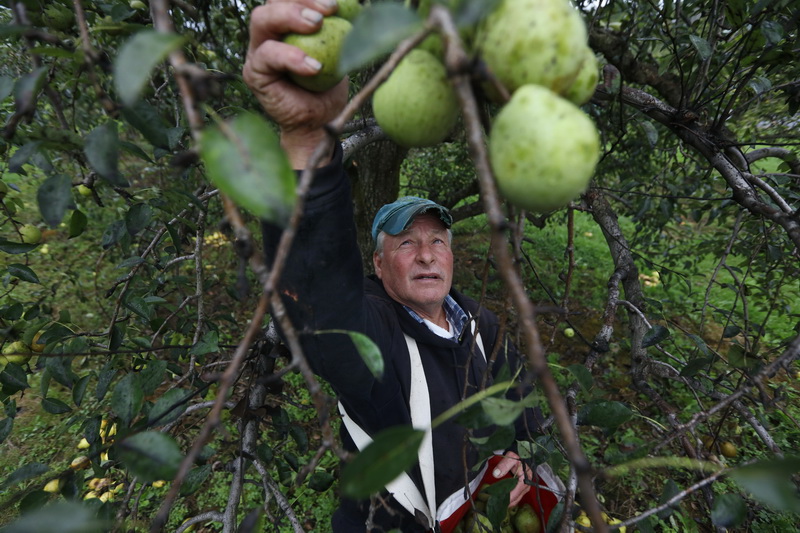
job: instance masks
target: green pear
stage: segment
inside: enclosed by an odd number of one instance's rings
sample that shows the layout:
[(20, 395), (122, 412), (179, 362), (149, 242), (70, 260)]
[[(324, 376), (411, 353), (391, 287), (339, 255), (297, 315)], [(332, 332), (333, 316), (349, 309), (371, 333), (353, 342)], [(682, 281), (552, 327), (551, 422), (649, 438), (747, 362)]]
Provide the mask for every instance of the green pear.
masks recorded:
[(22, 242), (29, 244), (36, 244), (42, 241), (42, 235), (41, 230), (37, 227), (33, 225), (23, 225), (19, 230), (22, 238)]
[(2, 355), (0, 355), (0, 364), (4, 367), (9, 363), (21, 365), (27, 362), (31, 358), (32, 354), (30, 348), (22, 341), (14, 341), (6, 346), (2, 351)]
[(497, 115), (493, 123), (488, 142), (491, 164), (500, 192), (512, 203), (523, 209), (539, 212), (547, 212), (564, 206), (585, 190), (592, 176), (599, 157), (600, 142), (598, 133), (592, 120), (575, 105), (542, 86), (527, 85), (518, 89)]
[(592, 49), (587, 46), (584, 49), (584, 60), (576, 78), (570, 86), (564, 93), (564, 97), (577, 105), (582, 105), (590, 100), (594, 93), (599, 80), (599, 63)]
[(351, 22), (352, 22), (361, 11), (362, 10), (362, 6), (359, 0), (338, 0), (338, 9), (335, 15)]
[(527, 504), (522, 504), (514, 517), (514, 528), (519, 533), (541, 533), (541, 522), (531, 506)]
[(373, 96), (373, 113), (378, 124), (393, 141), (407, 147), (431, 146), (444, 140), (453, 128), (458, 118), (459, 110), (458, 102), (454, 91), (448, 80), (444, 65), (429, 52), (415, 48), (401, 61), (391, 75), (376, 91)]
[(501, 4), (482, 23), (476, 37), (476, 48), (491, 71), (511, 93), (523, 85), (536, 84), (544, 86), (559, 94), (568, 89), (577, 75), (584, 60), (583, 50), (587, 45), (587, 31), (582, 18), (569, 0), (502, 0)]
[(340, 17), (332, 16), (324, 19), (321, 29), (313, 34), (299, 34), (295, 33), (287, 34), (283, 39), (285, 43), (298, 47), (308, 55), (319, 61), (322, 65), (321, 71), (312, 76), (300, 76), (290, 73), (290, 78), (298, 85), (310, 91), (323, 92), (330, 89), (339, 83), (343, 77), (338, 73), (338, 61), (344, 39), (353, 26), (346, 20)]

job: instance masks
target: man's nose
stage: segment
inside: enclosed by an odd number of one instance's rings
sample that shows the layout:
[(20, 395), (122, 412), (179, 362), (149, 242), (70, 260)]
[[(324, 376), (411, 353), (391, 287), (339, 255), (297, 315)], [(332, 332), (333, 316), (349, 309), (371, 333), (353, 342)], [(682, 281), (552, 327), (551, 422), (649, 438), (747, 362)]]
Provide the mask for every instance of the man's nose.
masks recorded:
[(427, 244), (421, 244), (418, 250), (417, 257), (419, 262), (426, 263), (432, 263), (435, 259), (435, 255), (431, 246)]

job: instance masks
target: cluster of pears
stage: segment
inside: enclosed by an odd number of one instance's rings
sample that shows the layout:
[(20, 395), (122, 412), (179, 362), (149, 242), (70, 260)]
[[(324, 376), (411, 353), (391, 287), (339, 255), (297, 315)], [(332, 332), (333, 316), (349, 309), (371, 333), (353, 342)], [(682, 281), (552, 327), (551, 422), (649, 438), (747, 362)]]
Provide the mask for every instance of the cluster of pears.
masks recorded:
[(453, 533), (539, 533), (543, 530), (541, 521), (529, 503), (523, 503), (517, 506), (509, 508), (506, 515), (500, 523), (499, 529), (495, 528), (485, 513), (486, 507), (489, 497), (488, 493), (480, 491), (476, 496), (474, 504), (456, 526)]
[[(500, 192), (513, 204), (530, 211), (546, 212), (562, 207), (585, 190), (599, 158), (600, 142), (594, 123), (578, 106), (587, 102), (593, 94), (599, 78), (599, 64), (587, 41), (587, 31), (582, 17), (570, 0), (501, 0), (498, 5), (477, 27), (465, 30), (463, 36), (468, 50), (512, 94), (509, 102), (502, 102), (492, 84), (482, 83), (486, 97), (502, 105), (493, 120), (488, 140), (489, 155)], [(375, 119), (387, 135), (399, 144), (408, 147), (430, 146), (442, 142), (452, 133), (459, 116), (459, 104), (442, 59), (442, 37), (433, 35), (404, 57), (388, 79), (375, 91), (372, 102)], [(300, 48), (323, 63), (321, 73), (307, 77), (293, 76), (295, 83), (311, 91), (326, 91), (342, 80), (337, 73), (338, 58), (342, 43), (352, 27), (350, 22), (362, 7), (357, 0), (339, 0), (338, 16), (326, 17), (319, 32), (309, 35), (289, 34), (284, 41)], [(418, 11), (421, 17), (428, 17), (433, 0), (419, 0)], [(455, 5), (460, 0), (443, 0), (438, 3)]]

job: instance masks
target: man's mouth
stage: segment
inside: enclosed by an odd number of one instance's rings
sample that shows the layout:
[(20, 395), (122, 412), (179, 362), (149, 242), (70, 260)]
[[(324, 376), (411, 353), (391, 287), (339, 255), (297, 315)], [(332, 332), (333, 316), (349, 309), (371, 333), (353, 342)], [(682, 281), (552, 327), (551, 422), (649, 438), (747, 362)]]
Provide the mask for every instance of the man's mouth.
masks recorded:
[(438, 280), (442, 278), (438, 275), (434, 274), (422, 274), (414, 277), (415, 280)]

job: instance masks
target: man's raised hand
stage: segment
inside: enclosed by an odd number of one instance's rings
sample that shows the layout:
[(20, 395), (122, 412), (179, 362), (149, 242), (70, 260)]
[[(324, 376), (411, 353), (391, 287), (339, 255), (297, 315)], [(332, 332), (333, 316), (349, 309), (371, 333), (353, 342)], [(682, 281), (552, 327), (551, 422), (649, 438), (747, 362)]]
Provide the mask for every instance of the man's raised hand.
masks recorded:
[(255, 95), (267, 114), (281, 127), (281, 142), (295, 168), (304, 168), (306, 161), (320, 141), (327, 138), (323, 126), (337, 116), (347, 102), (348, 90), (347, 78), (330, 90), (320, 93), (309, 92), (294, 84), (287, 76), (288, 71), (300, 75), (313, 75), (320, 69), (319, 63), (299, 49), (280, 41), (286, 33), (312, 33), (321, 27), (323, 17), (337, 12), (335, 0), (270, 0), (252, 11), (250, 23), (250, 40), (243, 72), (244, 81)]

